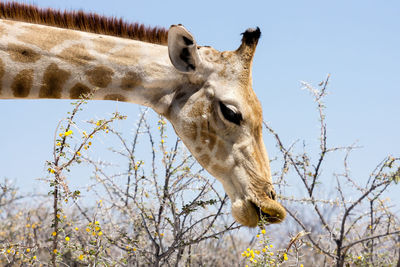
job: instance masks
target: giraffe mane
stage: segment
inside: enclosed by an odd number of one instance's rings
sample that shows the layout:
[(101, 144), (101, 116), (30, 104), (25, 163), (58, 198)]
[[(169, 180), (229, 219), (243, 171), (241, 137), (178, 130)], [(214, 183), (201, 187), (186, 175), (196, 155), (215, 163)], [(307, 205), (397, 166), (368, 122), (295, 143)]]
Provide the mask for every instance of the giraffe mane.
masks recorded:
[(94, 33), (114, 36), (142, 41), (155, 44), (166, 45), (167, 43), (168, 30), (161, 27), (151, 27), (136, 23), (129, 23), (120, 18), (103, 16), (95, 13), (86, 13), (81, 10), (77, 11), (62, 11), (50, 8), (39, 8), (34, 5), (25, 4), (13, 2), (0, 2), (0, 18), (25, 22), (39, 24)]

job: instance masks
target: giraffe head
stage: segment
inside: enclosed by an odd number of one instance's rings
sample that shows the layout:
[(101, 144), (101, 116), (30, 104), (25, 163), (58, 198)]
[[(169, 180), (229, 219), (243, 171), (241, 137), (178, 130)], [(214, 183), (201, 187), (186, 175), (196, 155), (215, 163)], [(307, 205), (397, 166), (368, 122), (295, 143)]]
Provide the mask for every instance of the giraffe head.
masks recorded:
[(257, 43), (261, 33), (259, 29), (250, 29), (243, 33), (242, 43), (237, 50), (221, 52), (210, 47), (198, 46), (192, 35), (181, 25), (172, 25), (168, 34), (168, 50), (170, 59), (174, 67), (183, 74), (182, 84), (177, 87), (172, 98), (170, 107), (165, 115), (170, 120), (181, 139), (203, 167), (221, 182), (232, 203), (232, 213), (236, 221), (246, 226), (255, 227), (262, 216), (272, 223), (282, 222), (286, 214), (284, 208), (275, 200), (276, 196), (272, 183), (268, 156), (265, 149), (262, 136), (262, 111), (260, 103), (252, 88), (251, 66)]

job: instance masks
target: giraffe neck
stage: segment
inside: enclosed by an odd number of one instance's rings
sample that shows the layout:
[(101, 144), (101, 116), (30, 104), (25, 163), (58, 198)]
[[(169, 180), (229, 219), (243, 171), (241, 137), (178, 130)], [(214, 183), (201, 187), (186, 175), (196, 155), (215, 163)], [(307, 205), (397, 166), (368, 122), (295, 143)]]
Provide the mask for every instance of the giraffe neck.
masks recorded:
[(187, 76), (179, 73), (172, 65), (168, 56), (168, 47), (127, 39), (32, 24), (4, 20), (0, 20), (0, 99), (38, 99), (45, 98), (68, 99), (76, 99), (85, 94), (93, 92), (92, 100), (114, 100), (130, 102), (152, 107), (159, 113), (164, 113), (173, 96), (174, 91), (188, 81)]

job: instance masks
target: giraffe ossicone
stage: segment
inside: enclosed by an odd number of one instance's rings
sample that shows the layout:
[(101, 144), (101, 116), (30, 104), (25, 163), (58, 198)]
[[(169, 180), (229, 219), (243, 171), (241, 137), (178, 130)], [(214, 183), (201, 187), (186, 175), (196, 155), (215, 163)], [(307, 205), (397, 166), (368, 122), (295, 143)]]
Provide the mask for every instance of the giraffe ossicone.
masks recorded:
[[(272, 183), (269, 161), (262, 137), (262, 111), (261, 106), (252, 88), (252, 77), (251, 70), (254, 53), (261, 33), (259, 29), (250, 29), (243, 33), (241, 45), (237, 50), (220, 52), (209, 46), (199, 46), (190, 32), (183, 25), (174, 25), (169, 28), (167, 46), (163, 40), (162, 31), (156, 31), (157, 43), (151, 35), (143, 41), (129, 39), (125, 36), (116, 36), (82, 31), (72, 26), (66, 28), (56, 25), (41, 25), (43, 21), (36, 22), (28, 18), (13, 17), (11, 13), (3, 11), (11, 6), (0, 3), (0, 11), (3, 15), (0, 21), (0, 99), (39, 99), (44, 98), (75, 99), (94, 90), (92, 99), (125, 101), (150, 107), (170, 121), (179, 137), (197, 160), (208, 172), (221, 182), (232, 203), (232, 214), (236, 221), (246, 226), (255, 227), (263, 214), (269, 223), (280, 223), (285, 217), (286, 211), (276, 200), (276, 196)], [(37, 9), (35, 7), (13, 3), (13, 7)]]

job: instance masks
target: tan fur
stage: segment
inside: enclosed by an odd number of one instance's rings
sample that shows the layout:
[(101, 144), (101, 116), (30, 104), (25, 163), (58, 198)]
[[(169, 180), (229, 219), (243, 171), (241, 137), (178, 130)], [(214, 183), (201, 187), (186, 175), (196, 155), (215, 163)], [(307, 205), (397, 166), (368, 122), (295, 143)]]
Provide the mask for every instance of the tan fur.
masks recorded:
[(87, 65), (89, 61), (93, 61), (95, 58), (91, 55), (89, 53), (85, 47), (81, 44), (77, 44), (69, 47), (63, 50), (58, 56), (59, 58), (77, 66), (82, 65)]
[(127, 66), (133, 66), (137, 65), (138, 59), (135, 55), (137, 54), (136, 52), (139, 47), (136, 45), (129, 45), (117, 51), (112, 53), (109, 58), (110, 61), (119, 64)]
[(34, 45), (44, 50), (49, 51), (54, 47), (68, 40), (78, 40), (82, 37), (76, 32), (72, 31), (62, 31), (61, 29), (53, 28), (46, 28), (34, 26), (25, 26), (25, 34), (18, 36), (18, 40), (22, 42)]
[(108, 53), (114, 46), (115, 48), (115, 44), (114, 42), (101, 36), (97, 38), (92, 40), (95, 46), (95, 50), (102, 54)]

